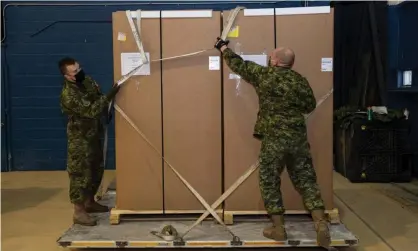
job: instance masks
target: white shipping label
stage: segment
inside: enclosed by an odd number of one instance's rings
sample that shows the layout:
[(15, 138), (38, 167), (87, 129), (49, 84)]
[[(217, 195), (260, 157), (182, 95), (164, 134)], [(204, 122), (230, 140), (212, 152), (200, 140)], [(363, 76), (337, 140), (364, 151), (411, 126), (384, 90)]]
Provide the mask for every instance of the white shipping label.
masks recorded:
[(331, 58), (322, 58), (321, 61), (321, 71), (324, 72), (332, 72), (333, 70), (333, 59)]
[[(124, 75), (128, 74), (131, 71), (137, 67), (142, 63), (141, 54), (138, 52), (134, 53), (121, 53), (121, 74)], [(148, 62), (148, 63), (143, 65), (134, 75), (136, 76), (143, 75), (150, 75), (150, 63)], [(145, 54), (148, 60), (149, 62), (150, 60), (150, 55), (147, 51)]]
[(209, 56), (209, 70), (220, 70), (220, 57), (218, 56)]

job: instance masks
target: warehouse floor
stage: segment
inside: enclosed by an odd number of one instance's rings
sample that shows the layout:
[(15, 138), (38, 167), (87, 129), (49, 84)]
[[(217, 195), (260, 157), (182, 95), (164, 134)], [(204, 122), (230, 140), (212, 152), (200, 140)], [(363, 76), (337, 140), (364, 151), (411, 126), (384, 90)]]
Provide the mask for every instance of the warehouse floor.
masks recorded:
[[(2, 173), (1, 177), (2, 227), (2, 236), (1, 243), (3, 251), (48, 251), (63, 250), (55, 244), (57, 239), (71, 224), (72, 208), (68, 201), (67, 189), (68, 183), (66, 172), (22, 172)], [(360, 240), (360, 246), (355, 249), (344, 249), (344, 251), (408, 251), (415, 250), (418, 245), (418, 182), (406, 184), (352, 184), (338, 174), (334, 174), (335, 203), (340, 210), (342, 220), (345, 224)], [(108, 171), (105, 175), (107, 185), (114, 176), (114, 172)], [(300, 251), (306, 249), (296, 248)]]

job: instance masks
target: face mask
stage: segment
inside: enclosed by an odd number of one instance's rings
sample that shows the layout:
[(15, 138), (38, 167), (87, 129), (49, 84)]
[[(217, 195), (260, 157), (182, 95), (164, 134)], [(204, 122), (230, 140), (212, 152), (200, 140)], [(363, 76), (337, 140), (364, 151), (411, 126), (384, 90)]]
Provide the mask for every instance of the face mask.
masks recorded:
[(85, 74), (83, 70), (80, 70), (75, 76), (76, 82), (80, 83), (84, 81), (85, 77)]

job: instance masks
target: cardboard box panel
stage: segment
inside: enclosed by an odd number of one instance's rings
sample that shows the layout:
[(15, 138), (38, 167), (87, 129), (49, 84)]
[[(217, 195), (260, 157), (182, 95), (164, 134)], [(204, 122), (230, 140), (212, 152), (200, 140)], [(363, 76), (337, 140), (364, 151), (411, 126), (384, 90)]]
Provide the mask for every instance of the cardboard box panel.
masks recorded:
[[(255, 139), (253, 135), (254, 126), (257, 118), (257, 113), (259, 108), (258, 97), (253, 86), (241, 79), (237, 91), (237, 80), (228, 78), (232, 72), (224, 62), (224, 72), (223, 76), (224, 82), (224, 124), (225, 174), (225, 189), (227, 189), (257, 161), (261, 145), (259, 140)], [(228, 47), (235, 51), (238, 42), (241, 52), (245, 55), (263, 54), (264, 50), (268, 53), (274, 49), (275, 36), (274, 23), (274, 9), (263, 9), (262, 14), (270, 11), (270, 15), (258, 16), (246, 16), (242, 10), (237, 17), (235, 24), (238, 29), (238, 37), (229, 37), (230, 43)], [(230, 211), (257, 211), (264, 210), (264, 205), (260, 194), (258, 174), (258, 169), (225, 201), (225, 210)], [(229, 15), (230, 11), (224, 12), (224, 23), (226, 24), (226, 17)]]
[[(116, 155), (117, 207), (121, 209), (132, 210), (152, 210), (163, 211), (163, 167), (161, 158), (116, 110), (115, 113)], [(126, 114), (160, 152), (162, 151), (161, 96), (161, 67), (160, 62), (150, 64), (151, 76), (133, 76), (123, 85), (115, 101)], [(124, 11), (113, 13), (113, 40), (114, 62), (114, 73), (115, 81), (121, 77), (121, 52), (139, 52)], [(160, 59), (160, 18), (141, 18), (141, 36), (146, 53), (150, 53), (150, 60)], [(117, 40), (121, 33), (126, 35), (125, 41)]]
[[(276, 31), (277, 47), (289, 47), (293, 49), (296, 55), (294, 69), (299, 72), (307, 78), (314, 92), (317, 102), (328, 92), (333, 88), (333, 72), (321, 72), (321, 58), (333, 58), (333, 15), (332, 8), (330, 13), (310, 14), (306, 13), (299, 15), (276, 15)], [(332, 160), (333, 134), (333, 100), (331, 95), (311, 116), (308, 120), (308, 134), (314, 166), (316, 170), (318, 181), (327, 210), (334, 208), (333, 197), (333, 164)], [(286, 210), (305, 210), (301, 198), (293, 187), (288, 177), (288, 173), (284, 172), (282, 176), (282, 189)]]
[[(216, 50), (211, 50), (202, 54), (163, 62), (163, 104), (164, 156), (201, 195), (210, 204), (216, 200), (221, 194), (222, 183), (221, 136), (221, 75), (220, 70), (209, 70), (209, 56), (221, 56)], [(220, 33), (220, 12), (211, 12), (210, 18), (207, 11), (201, 11), (205, 15), (200, 17), (196, 11), (186, 11), (181, 15), (170, 15), (176, 17), (162, 18), (162, 53), (164, 58), (186, 54), (204, 49), (211, 49)], [(164, 184), (165, 206), (166, 212), (188, 212), (205, 209), (195, 197), (176, 176), (167, 165), (164, 170)]]

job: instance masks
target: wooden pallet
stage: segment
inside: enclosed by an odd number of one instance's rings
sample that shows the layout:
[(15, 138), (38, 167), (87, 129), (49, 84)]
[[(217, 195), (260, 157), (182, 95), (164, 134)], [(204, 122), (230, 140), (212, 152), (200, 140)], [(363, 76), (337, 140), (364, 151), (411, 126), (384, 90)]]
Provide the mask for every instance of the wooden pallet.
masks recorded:
[[(141, 211), (133, 210), (125, 210), (114, 208), (110, 210), (110, 224), (115, 225), (119, 224), (122, 218), (122, 217), (139, 219), (156, 220), (179, 220), (196, 219), (206, 211), (202, 210), (167, 210), (164, 212), (161, 210)], [(224, 211), (221, 209), (217, 209), (219, 210), (215, 210), (220, 217), (226, 225), (234, 225), (234, 218), (249, 219), (262, 218), (267, 219), (267, 211)], [(325, 211), (331, 224), (341, 224), (338, 208), (333, 208), (335, 209)], [(310, 215), (309, 211), (303, 210), (287, 210), (284, 215)], [(214, 219), (209, 215), (207, 219)]]
[[(234, 217), (237, 218), (245, 219), (252, 218), (267, 218), (267, 212), (265, 211), (224, 211), (223, 215), (223, 219), (226, 225), (233, 225), (234, 223)], [(337, 208), (335, 208), (331, 210), (325, 210), (325, 212), (331, 224), (339, 224), (341, 223), (339, 215), (339, 212)], [(286, 210), (285, 215), (310, 215), (310, 212), (305, 210)]]
[[(205, 211), (205, 210), (156, 210), (145, 211), (135, 210), (127, 210), (112, 208), (110, 214), (109, 220), (111, 225), (115, 225), (119, 224), (122, 218), (134, 218), (140, 220), (140, 219), (155, 220), (162, 220), (166, 221), (171, 220), (179, 220), (196, 219), (200, 217)], [(223, 216), (223, 209), (217, 209), (219, 210), (213, 210), (222, 218)], [(212, 217), (208, 215), (208, 219), (212, 219)]]
[[(58, 245), (65, 248), (65, 250), (76, 249), (81, 251), (81, 249), (92, 250), (95, 248), (102, 250), (108, 248), (108, 250), (132, 248), (136, 250), (143, 248), (156, 248), (160, 250), (163, 248), (172, 248), (176, 250), (180, 248), (191, 248), (195, 250), (198, 248), (208, 249), (209, 248), (230, 248), (234, 250), (241, 248), (274, 248), (317, 247), (316, 234), (311, 220), (303, 216), (299, 216), (287, 217), (285, 224), (287, 228), (288, 235), (292, 237), (285, 241), (275, 241), (262, 237), (262, 232), (265, 227), (271, 224), (267, 222), (240, 222), (228, 227), (231, 231), (239, 235), (240, 241), (233, 240), (231, 234), (223, 227), (207, 221), (201, 223), (193, 230), (188, 233), (183, 240), (173, 241), (166, 241), (149, 234), (153, 230), (161, 230), (163, 224), (172, 224), (182, 230), (187, 226), (191, 226), (192, 221), (161, 222), (149, 220), (144, 220), (140, 224), (130, 221), (125, 222), (117, 227), (109, 226), (108, 221), (108, 214), (97, 214), (97, 226), (88, 226), (72, 225), (57, 241)], [(330, 246), (339, 247), (344, 247), (358, 245), (358, 238), (352, 233), (342, 224), (330, 225), (330, 230), (332, 241)]]

